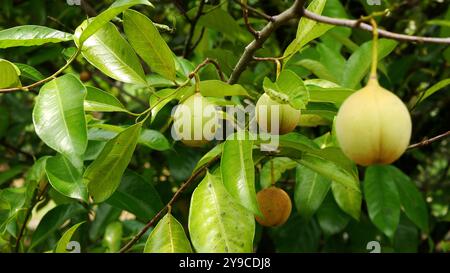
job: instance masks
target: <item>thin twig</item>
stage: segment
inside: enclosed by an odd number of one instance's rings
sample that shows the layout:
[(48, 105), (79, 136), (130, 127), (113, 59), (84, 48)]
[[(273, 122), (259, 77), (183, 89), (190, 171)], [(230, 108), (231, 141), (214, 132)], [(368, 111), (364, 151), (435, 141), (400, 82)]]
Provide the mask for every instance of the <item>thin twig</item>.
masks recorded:
[(305, 0), (296, 0), (292, 6), (288, 9), (281, 13), (273, 17), (273, 20), (268, 23), (260, 32), (260, 36), (256, 38), (248, 45), (246, 47), (243, 53), (235, 67), (228, 81), (229, 84), (233, 84), (237, 82), (239, 78), (242, 73), (253, 59), (254, 54), (264, 43), (275, 30), (282, 25), (285, 24), (292, 19), (302, 17), (303, 12), (303, 7)]
[(248, 6), (246, 5), (242, 5), (242, 9), (244, 21), (246, 27), (249, 32), (257, 39), (259, 39), (260, 35), (259, 31), (255, 30), (252, 26), (249, 21), (249, 13)]
[(442, 139), (446, 137), (450, 136), (450, 131), (448, 131), (442, 134), (428, 139), (429, 138), (426, 138), (420, 142), (413, 144), (409, 146), (408, 145), (408, 149), (412, 149), (428, 145), (432, 143)]
[(205, 4), (205, 0), (201, 0), (197, 12), (196, 16), (191, 20), (190, 25), (190, 30), (188, 36), (186, 40), (184, 49), (183, 53), (183, 57), (187, 57), (191, 52), (191, 44), (195, 31), (196, 26), (199, 20), (203, 13), (203, 9)]
[(274, 19), (272, 16), (268, 15), (263, 12), (256, 9), (243, 3), (239, 0), (235, 0), (233, 1), (237, 3), (242, 7), (240, 8), (245, 8), (249, 11), (261, 17), (270, 22), (271, 21), (275, 20)]
[(218, 62), (212, 59), (208, 58), (207, 58), (201, 63), (190, 73), (188, 77), (191, 79), (195, 77), (195, 76), (199, 71), (202, 68), (209, 64), (213, 64), (215, 67), (219, 77), (220, 77), (221, 80), (225, 82), (225, 77), (220, 66)]
[[(303, 14), (304, 17), (315, 21), (332, 25), (348, 27), (355, 28), (359, 28), (363, 30), (372, 32), (373, 29), (371, 25), (364, 23), (359, 20), (341, 19), (324, 16), (314, 13), (304, 9)], [(380, 37), (384, 37), (401, 41), (405, 41), (421, 43), (429, 43), (446, 44), (450, 44), (450, 38), (425, 37), (421, 36), (414, 36), (403, 34), (396, 33), (384, 30), (379, 29), (378, 33)]]
[(41, 80), (29, 85), (21, 87), (10, 88), (4, 89), (0, 89), (0, 93), (8, 93), (20, 91), (28, 91), (33, 88), (39, 86), (48, 82), (54, 79), (66, 69), (76, 58), (81, 51), (78, 49), (70, 58), (63, 67), (50, 76), (42, 80)]
[(194, 51), (200, 43), (203, 37), (206, 30), (206, 29), (207, 28), (203, 27), (199, 36), (196, 42), (195, 42), (191, 48), (191, 51)]
[(215, 157), (202, 167), (195, 171), (180, 187), (175, 193), (170, 201), (144, 226), (137, 235), (132, 238), (125, 246), (120, 249), (120, 253), (124, 253), (128, 251), (132, 246), (136, 244), (139, 239), (145, 234), (147, 230), (155, 224), (163, 215), (170, 208), (171, 208), (185, 190), (200, 176), (205, 172), (207, 168), (213, 164), (220, 157)]

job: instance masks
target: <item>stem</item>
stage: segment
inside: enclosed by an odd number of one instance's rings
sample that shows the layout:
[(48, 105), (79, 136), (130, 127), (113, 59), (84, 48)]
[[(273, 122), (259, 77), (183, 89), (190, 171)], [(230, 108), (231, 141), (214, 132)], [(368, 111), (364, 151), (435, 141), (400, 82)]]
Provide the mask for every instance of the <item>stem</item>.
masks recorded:
[(0, 93), (9, 93), (19, 91), (29, 91), (29, 89), (39, 86), (48, 82), (54, 79), (66, 69), (76, 58), (81, 51), (79, 48), (69, 59), (64, 66), (60, 68), (60, 69), (50, 76), (42, 80), (36, 82), (32, 84), (22, 87), (9, 88), (5, 89), (0, 89)]
[(212, 165), (219, 157), (215, 157), (202, 167), (193, 173), (180, 187), (175, 193), (169, 202), (144, 226), (137, 235), (132, 238), (125, 246), (120, 249), (120, 253), (124, 253), (128, 251), (132, 246), (136, 244), (139, 239), (145, 234), (148, 229), (152, 226), (162, 217), (165, 212), (169, 210), (178, 199), (181, 195), (200, 175), (204, 173), (208, 167)]
[(191, 20), (191, 24), (189, 33), (185, 43), (185, 47), (183, 51), (183, 57), (187, 57), (191, 52), (192, 51), (191, 44), (195, 31), (196, 26), (198, 22), (198, 21), (202, 15), (204, 6), (205, 4), (205, 0), (201, 0), (196, 16)]
[(373, 33), (372, 55), (372, 62), (371, 66), (370, 79), (373, 80), (377, 80), (377, 73), (378, 53), (378, 29), (377, 24), (374, 18), (369, 18), (373, 28), (372, 34)]
[(442, 139), (446, 137), (450, 136), (450, 131), (448, 131), (444, 133), (437, 136), (433, 137), (429, 139), (426, 138), (420, 142), (413, 144), (409, 146), (408, 145), (408, 149), (413, 149), (419, 147), (425, 146), (430, 144), (434, 142)]

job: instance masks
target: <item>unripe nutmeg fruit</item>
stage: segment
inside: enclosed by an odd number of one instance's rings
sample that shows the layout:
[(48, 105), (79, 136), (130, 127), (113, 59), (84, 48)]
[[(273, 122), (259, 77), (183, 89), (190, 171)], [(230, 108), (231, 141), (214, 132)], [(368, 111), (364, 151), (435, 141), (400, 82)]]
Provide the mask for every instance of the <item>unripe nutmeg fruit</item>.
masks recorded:
[(290, 215), (292, 208), (291, 200), (288, 194), (283, 190), (279, 188), (273, 186), (262, 190), (257, 193), (257, 201), (261, 212), (264, 217), (255, 217), (258, 222), (263, 226), (272, 227), (279, 226), (285, 223), (288, 219)]
[(218, 123), (217, 113), (215, 104), (211, 103), (204, 97), (200, 93), (196, 93), (185, 100), (184, 102), (177, 106), (173, 116), (174, 122), (172, 129), (172, 133), (175, 139), (179, 139), (186, 145), (192, 147), (199, 147), (205, 145), (214, 138)]
[[(288, 104), (282, 104), (270, 98), (268, 94), (263, 94), (257, 102), (255, 110), (256, 118), (258, 124), (261, 130), (268, 133), (274, 133), (285, 134), (291, 132), (295, 129), (298, 124), (300, 120), (300, 111), (294, 108)], [(278, 132), (276, 132), (276, 127), (272, 122), (278, 122)], [(275, 132), (272, 132), (273, 129)]]
[(377, 80), (371, 79), (367, 86), (356, 92), (346, 99), (342, 105), (337, 115), (336, 122), (336, 133), (339, 144), (344, 154), (358, 164), (365, 166), (376, 164), (389, 164), (395, 161), (404, 153), (408, 146), (410, 140), (412, 127), (411, 118), (408, 110), (402, 101), (396, 95), (380, 86)]

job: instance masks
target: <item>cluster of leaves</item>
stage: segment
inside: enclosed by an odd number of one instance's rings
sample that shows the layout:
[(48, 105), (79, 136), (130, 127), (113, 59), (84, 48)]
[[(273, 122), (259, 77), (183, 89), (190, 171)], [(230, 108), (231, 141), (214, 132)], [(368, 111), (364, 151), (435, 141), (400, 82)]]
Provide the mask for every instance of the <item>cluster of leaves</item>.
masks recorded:
[[(241, 5), (228, 1), (213, 1), (199, 7), (197, 1), (176, 1), (172, 4), (153, 5), (145, 0), (120, 0), (113, 2), (71, 7), (59, 2), (50, 8), (44, 1), (7, 1), (2, 2), (0, 21), (6, 28), (0, 31), (0, 88), (14, 88), (45, 80), (44, 86), (0, 96), (0, 251), (65, 252), (68, 241), (77, 240), (85, 252), (116, 252), (162, 209), (182, 183), (195, 171), (208, 168), (199, 184), (189, 188), (164, 217), (133, 246), (132, 251), (157, 252), (242, 252), (265, 251), (292, 252), (325, 251), (367, 251), (366, 244), (378, 240), (385, 252), (445, 251), (448, 244), (450, 187), (449, 182), (448, 141), (437, 144), (427, 150), (409, 152), (394, 166), (373, 166), (365, 169), (359, 168), (343, 155), (335, 138), (333, 120), (342, 102), (364, 84), (369, 69), (371, 52), (370, 33), (322, 24), (302, 17), (297, 27), (285, 26), (272, 35), (257, 56), (283, 56), (283, 70), (276, 76), (272, 63), (258, 62), (243, 73), (238, 84), (232, 85), (221, 81), (213, 67), (207, 66), (198, 73), (200, 93), (220, 105), (245, 105), (249, 100), (255, 101), (263, 91), (275, 98), (303, 111), (298, 131), (280, 137), (278, 152), (264, 153), (260, 148), (264, 141), (231, 139), (202, 148), (189, 148), (170, 139), (171, 107), (194, 93), (196, 80), (190, 74), (205, 58), (216, 59), (225, 75), (230, 75), (244, 47), (254, 38), (247, 32), (241, 17)], [(448, 100), (444, 92), (430, 96), (448, 85), (450, 51), (446, 46), (400, 44), (394, 40), (380, 39), (379, 44), (381, 83), (405, 100), (413, 111), (415, 139), (444, 130)], [(352, 18), (386, 8), (393, 9), (391, 17), (382, 20), (380, 24), (396, 31), (429, 36), (449, 36), (450, 9), (443, 4), (423, 0), (408, 10), (394, 1), (376, 7), (367, 5), (365, 1), (337, 1), (311, 0), (308, 9), (313, 12), (339, 18)], [(296, 208), (287, 223), (280, 228), (264, 229), (255, 223), (254, 216), (260, 214), (256, 201), (256, 191), (274, 184), (289, 191)], [(269, 14), (276, 14), (290, 7), (288, 1), (247, 1)], [(249, 21), (257, 28), (267, 23), (257, 16)], [(44, 75), (50, 75), (62, 67), (65, 73), (47, 79)], [(81, 23), (85, 11), (93, 17)], [(90, 14), (96, 10), (104, 10), (98, 14)]]

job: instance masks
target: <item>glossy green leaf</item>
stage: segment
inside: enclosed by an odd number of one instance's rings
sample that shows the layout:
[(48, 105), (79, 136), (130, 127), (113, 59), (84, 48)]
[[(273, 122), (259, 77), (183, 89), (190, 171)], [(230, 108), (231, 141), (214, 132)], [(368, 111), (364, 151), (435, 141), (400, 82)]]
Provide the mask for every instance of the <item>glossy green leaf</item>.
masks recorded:
[(15, 63), (15, 64), (19, 69), (21, 73), (20, 76), (24, 78), (26, 78), (33, 81), (39, 81), (44, 79), (45, 78), (42, 74), (41, 72), (40, 72), (35, 68), (31, 66), (25, 64), (19, 63)]
[(200, 168), (204, 166), (209, 162), (215, 158), (219, 158), (222, 153), (223, 147), (223, 143), (221, 143), (215, 146), (202, 157), (198, 162), (193, 172), (197, 171)]
[(88, 194), (86, 185), (83, 183), (83, 179), (82, 172), (78, 169), (74, 167), (68, 159), (61, 155), (59, 155), (47, 159), (45, 168), (47, 175), (49, 181), (53, 188), (62, 194), (68, 197), (73, 198), (80, 199), (86, 202), (88, 201)]
[(221, 81), (217, 80), (207, 80), (205, 81), (201, 81), (199, 87), (200, 87), (200, 91), (203, 96), (214, 97), (237, 96), (250, 96), (245, 88), (238, 84), (231, 85)]
[(330, 179), (332, 182), (332, 190), (336, 201), (342, 210), (358, 220), (360, 215), (362, 199), (359, 182), (357, 176), (341, 167), (333, 162), (313, 155), (305, 154), (299, 162), (299, 163), (309, 168), (326, 178)]
[(446, 88), (449, 84), (450, 86), (450, 78), (449, 78), (441, 81), (432, 86), (425, 91), (418, 101), (417, 104), (420, 103), (426, 99), (430, 96), (437, 92), (441, 90), (445, 91), (446, 89), (448, 92), (449, 88), (444, 89)]
[(7, 88), (20, 87), (21, 85), (19, 77), (21, 73), (18, 67), (14, 64), (6, 60), (2, 59), (0, 59), (0, 72), (1, 70), (0, 79), (0, 89)]
[(336, 106), (340, 106), (345, 100), (347, 98), (355, 92), (355, 90), (346, 88), (339, 87), (329, 88), (323, 88), (316, 86), (308, 86), (308, 90), (310, 95), (310, 101), (313, 102), (329, 102), (335, 104)]
[(269, 187), (277, 182), (287, 170), (295, 168), (298, 164), (297, 162), (287, 157), (277, 157), (270, 160), (264, 164), (260, 174), (260, 184), (263, 189)]
[(138, 143), (146, 146), (154, 150), (160, 151), (164, 151), (170, 149), (171, 145), (168, 140), (161, 132), (154, 130), (148, 129), (144, 129), (146, 130), (142, 130), (142, 132), (139, 138)]
[[(119, 81), (144, 85), (147, 84), (142, 66), (136, 54), (133, 49), (121, 35), (117, 28), (111, 23), (106, 23), (94, 34), (85, 41), (81, 49), (81, 53), (86, 60), (102, 72), (108, 76)], [(75, 36), (78, 37), (88, 23), (85, 21), (75, 32)], [(77, 44), (78, 48), (81, 44)]]
[[(340, 83), (343, 87), (352, 88), (352, 89), (357, 88), (361, 81), (368, 74), (371, 63), (371, 57), (372, 43), (373, 42), (369, 41), (360, 46), (360, 48), (353, 53), (348, 60), (345, 69), (341, 83)], [(395, 49), (399, 42), (393, 40), (387, 39), (380, 39), (378, 42), (378, 60), (382, 60), (387, 56)]]
[(338, 82), (336, 77), (331, 73), (331, 71), (320, 62), (315, 60), (307, 59), (303, 59), (293, 64), (294, 65), (300, 66), (305, 68), (315, 75), (319, 78), (334, 82)]
[(263, 86), (264, 90), (272, 99), (277, 101), (281, 103), (288, 103), (296, 109), (304, 109), (306, 105), (309, 100), (309, 93), (302, 79), (298, 75), (293, 72), (289, 70), (283, 70), (280, 74), (276, 82), (272, 82), (267, 78), (264, 79)]
[(130, 43), (137, 53), (149, 66), (152, 70), (170, 80), (174, 81), (176, 73), (175, 64), (172, 52), (150, 19), (141, 13), (131, 10), (124, 11), (123, 23), (126, 36)]
[(66, 253), (70, 252), (67, 248), (68, 244), (70, 241), (73, 235), (79, 227), (80, 226), (84, 223), (84, 221), (74, 225), (64, 233), (60, 240), (59, 240), (57, 244), (54, 252), (57, 253)]
[(256, 199), (255, 180), (255, 173), (252, 155), (253, 147), (253, 142), (246, 137), (241, 141), (239, 134), (233, 134), (224, 142), (221, 163), (221, 172), (224, 186), (230, 195), (243, 206), (255, 214), (260, 214), (260, 213)]
[(322, 230), (327, 235), (331, 235), (336, 234), (342, 231), (349, 223), (351, 218), (341, 210), (330, 193), (325, 199), (320, 207), (317, 212), (317, 219), (320, 226)]
[(150, 181), (146, 181), (142, 176), (134, 172), (127, 170), (122, 177), (120, 185), (114, 193), (106, 202), (111, 205), (134, 214), (139, 220), (145, 221), (152, 218), (163, 206), (160, 196)]
[(66, 41), (69, 41), (73, 39), (72, 34), (67, 33), (57, 30), (49, 28), (44, 26), (32, 25), (24, 25), (7, 29), (0, 31), (0, 48), (4, 48), (20, 46), (36, 46), (41, 45), (47, 43), (58, 43)]
[(144, 253), (192, 253), (192, 249), (189, 241), (185, 233), (183, 226), (169, 213), (160, 220), (148, 238), (145, 246)]
[(119, 251), (121, 246), (121, 242), (123, 233), (123, 224), (118, 221), (110, 223), (107, 227), (106, 226), (105, 233), (103, 239), (103, 245), (107, 248), (106, 252), (111, 253), (115, 253)]
[(229, 195), (222, 182), (220, 177), (207, 173), (204, 179), (197, 187), (192, 195), (189, 214), (189, 230), (191, 241), (196, 251), (200, 253), (231, 253), (252, 252), (253, 248), (253, 241), (255, 229), (255, 222), (253, 214), (239, 204)]
[(394, 236), (396, 230), (399, 223), (401, 205), (398, 191), (394, 180), (388, 166), (378, 166), (371, 166), (366, 169), (364, 184), (364, 194), (367, 205), (369, 216), (374, 225), (390, 238)]
[(402, 208), (408, 218), (421, 229), (425, 232), (429, 232), (428, 213), (427, 206), (424, 199), (422, 195), (415, 185), (411, 179), (400, 170), (393, 166), (389, 166), (388, 169), (397, 187), (399, 195)]
[(95, 202), (101, 202), (109, 198), (116, 190), (120, 183), (123, 174), (130, 161), (133, 154), (140, 134), (142, 124), (136, 124), (129, 127), (110, 140), (109, 140), (96, 160), (93, 161), (86, 170), (84, 174), (84, 180), (88, 187), (89, 192), (93, 197)]
[[(303, 48), (306, 44), (322, 35), (335, 26), (324, 24), (302, 17), (298, 25), (296, 37), (286, 49), (283, 55), (285, 57), (284, 62), (287, 62), (292, 55)], [(326, 0), (313, 0), (307, 8), (307, 10), (320, 15), (325, 7)]]
[(97, 88), (88, 86), (87, 88), (87, 94), (84, 103), (84, 107), (86, 111), (110, 112), (128, 112), (121, 102), (115, 97), (111, 94), (101, 90)]
[(95, 17), (83, 31), (78, 36), (77, 34), (76, 40), (77, 44), (82, 45), (91, 36), (102, 28), (102, 27), (119, 14), (125, 10), (135, 5), (141, 4), (151, 6), (153, 6), (149, 1), (145, 0), (117, 0), (107, 9)]
[(33, 121), (36, 133), (48, 146), (70, 159), (73, 164), (77, 165), (79, 159), (86, 149), (87, 145), (87, 131), (83, 103), (87, 91), (78, 78), (70, 74), (67, 74), (45, 84), (41, 89), (37, 98), (33, 111)]
[(294, 202), (299, 214), (304, 218), (308, 219), (312, 217), (321, 205), (327, 194), (331, 186), (331, 180), (326, 178), (314, 171), (302, 165), (297, 167), (296, 172), (296, 180), (294, 196)]
[(61, 225), (63, 225), (65, 221), (85, 211), (85, 209), (80, 204), (76, 203), (72, 203), (70, 204), (66, 204), (60, 205), (47, 212), (41, 220), (39, 224), (33, 234), (31, 243), (30, 248), (31, 249), (38, 245), (42, 242), (49, 236), (59, 229)]
[[(332, 82), (339, 83), (342, 76), (346, 62), (345, 58), (341, 54), (339, 49), (335, 50), (326, 45), (326, 43), (319, 43), (316, 47), (317, 52), (320, 54), (320, 61), (323, 65), (333, 77), (333, 78), (337, 80)], [(333, 44), (340, 44), (335, 42), (333, 38)], [(333, 30), (338, 30), (337, 28)]]
[(122, 212), (122, 210), (112, 206), (106, 203), (101, 203), (95, 210), (95, 219), (91, 223), (89, 230), (89, 239), (93, 241), (97, 241), (104, 234), (107, 227), (110, 223), (112, 223), (118, 219)]

